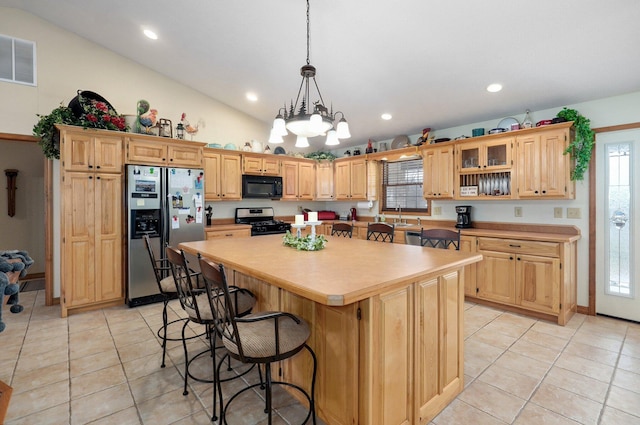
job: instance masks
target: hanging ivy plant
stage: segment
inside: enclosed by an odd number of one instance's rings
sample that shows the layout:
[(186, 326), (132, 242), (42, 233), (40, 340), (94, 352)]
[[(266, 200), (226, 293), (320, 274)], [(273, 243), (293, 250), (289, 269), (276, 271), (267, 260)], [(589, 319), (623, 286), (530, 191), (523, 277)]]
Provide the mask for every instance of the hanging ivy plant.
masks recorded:
[(565, 108), (558, 112), (557, 117), (574, 122), (575, 134), (575, 138), (569, 145), (565, 151), (565, 154), (570, 154), (575, 161), (574, 168), (571, 173), (571, 180), (583, 180), (591, 158), (591, 155), (594, 144), (594, 133), (590, 126), (590, 120), (582, 115), (575, 109)]

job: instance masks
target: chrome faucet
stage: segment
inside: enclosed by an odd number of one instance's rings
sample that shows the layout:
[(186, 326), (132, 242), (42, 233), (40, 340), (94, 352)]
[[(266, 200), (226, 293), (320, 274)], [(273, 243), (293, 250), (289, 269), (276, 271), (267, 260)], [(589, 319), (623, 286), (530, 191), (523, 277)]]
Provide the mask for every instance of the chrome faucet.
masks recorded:
[(398, 204), (397, 208), (396, 208), (399, 213), (398, 219), (397, 220), (398, 223), (402, 224), (402, 209), (401, 204)]

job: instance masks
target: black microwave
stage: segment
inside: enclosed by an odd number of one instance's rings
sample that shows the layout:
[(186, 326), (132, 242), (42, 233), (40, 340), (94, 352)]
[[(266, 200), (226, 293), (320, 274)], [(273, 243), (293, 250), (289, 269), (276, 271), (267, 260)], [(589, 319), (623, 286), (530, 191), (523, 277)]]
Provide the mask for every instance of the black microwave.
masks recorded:
[(242, 178), (242, 198), (249, 198), (278, 199), (282, 197), (283, 186), (282, 181), (282, 177), (276, 176), (265, 176), (243, 175)]

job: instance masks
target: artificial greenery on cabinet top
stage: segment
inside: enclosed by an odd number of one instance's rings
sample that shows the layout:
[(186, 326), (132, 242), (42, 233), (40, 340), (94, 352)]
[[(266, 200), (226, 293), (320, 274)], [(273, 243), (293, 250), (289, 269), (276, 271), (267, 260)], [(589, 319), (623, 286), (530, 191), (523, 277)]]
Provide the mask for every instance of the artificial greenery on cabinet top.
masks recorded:
[(594, 133), (590, 126), (590, 120), (582, 115), (576, 109), (570, 109), (565, 107), (557, 113), (557, 117), (569, 121), (573, 121), (573, 125), (575, 129), (575, 138), (569, 145), (565, 151), (565, 154), (570, 154), (575, 161), (574, 168), (571, 173), (571, 180), (583, 180), (591, 158), (591, 155), (594, 144)]

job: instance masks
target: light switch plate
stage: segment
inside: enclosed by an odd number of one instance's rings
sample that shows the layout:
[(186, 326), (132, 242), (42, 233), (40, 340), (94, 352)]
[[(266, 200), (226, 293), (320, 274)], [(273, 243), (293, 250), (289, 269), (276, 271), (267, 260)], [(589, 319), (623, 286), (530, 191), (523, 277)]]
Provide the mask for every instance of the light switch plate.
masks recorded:
[(567, 218), (574, 219), (580, 219), (581, 217), (581, 212), (580, 208), (567, 208)]
[(522, 207), (514, 207), (514, 216), (517, 217), (521, 217), (523, 216), (523, 212)]
[(563, 218), (563, 208), (561, 207), (555, 207), (554, 210), (554, 218)]
[(442, 213), (442, 207), (434, 207), (433, 212), (434, 215), (441, 215)]

